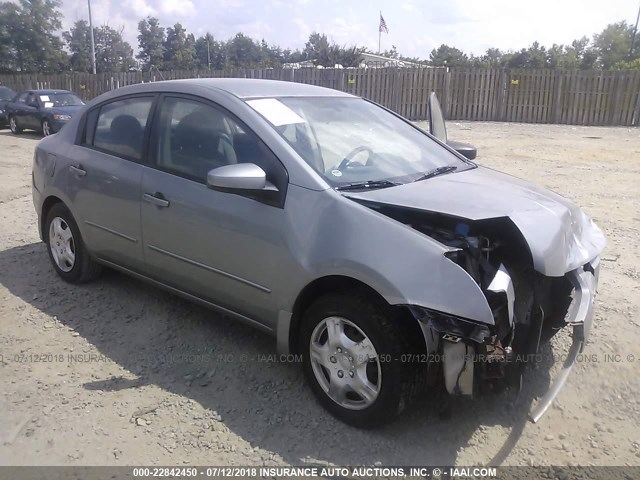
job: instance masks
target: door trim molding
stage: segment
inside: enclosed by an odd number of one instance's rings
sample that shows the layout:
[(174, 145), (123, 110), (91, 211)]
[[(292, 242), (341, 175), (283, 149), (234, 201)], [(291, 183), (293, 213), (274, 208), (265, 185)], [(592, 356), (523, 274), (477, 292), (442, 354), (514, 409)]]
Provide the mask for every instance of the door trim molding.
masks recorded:
[(182, 290), (122, 266), (102, 258), (96, 258), (100, 263), (120, 271), (131, 276), (182, 297), (211, 309), (230, 316), (258, 329), (272, 335), (274, 334), (274, 329), (258, 321), (205, 299)]
[(138, 240), (137, 239), (116, 231), (87, 220), (84, 220), (86, 224), (107, 232), (119, 237), (130, 241), (137, 244)]
[(266, 293), (271, 293), (271, 289), (264, 286), (243, 278), (208, 265), (202, 263), (165, 250), (147, 243), (147, 247), (152, 250), (170, 257), (204, 269), (237, 281), (246, 285), (250, 286)]

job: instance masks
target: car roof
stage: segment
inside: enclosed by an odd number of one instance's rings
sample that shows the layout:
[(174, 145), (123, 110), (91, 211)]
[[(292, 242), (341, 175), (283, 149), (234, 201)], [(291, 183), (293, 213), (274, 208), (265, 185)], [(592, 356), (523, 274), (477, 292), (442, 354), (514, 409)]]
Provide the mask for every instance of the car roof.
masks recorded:
[(36, 90), (27, 90), (21, 93), (27, 93), (46, 94), (67, 93), (73, 93), (68, 90), (64, 90), (60, 89), (56, 90), (57, 89), (40, 89)]
[(144, 90), (154, 90), (171, 91), (171, 85), (191, 85), (209, 89), (223, 91), (242, 99), (302, 96), (317, 97), (354, 97), (347, 93), (327, 88), (294, 82), (262, 79), (228, 78), (206, 78), (202, 79), (187, 79), (163, 81), (145, 84)]

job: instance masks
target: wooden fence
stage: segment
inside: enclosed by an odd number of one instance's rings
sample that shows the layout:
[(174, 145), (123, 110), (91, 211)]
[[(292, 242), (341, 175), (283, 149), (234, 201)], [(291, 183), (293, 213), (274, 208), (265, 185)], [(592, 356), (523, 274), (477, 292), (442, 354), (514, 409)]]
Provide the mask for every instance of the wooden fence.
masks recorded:
[(109, 90), (132, 84), (167, 79), (217, 77), (262, 78), (291, 81), (323, 86), (347, 92), (373, 100), (412, 120), (426, 120), (426, 104), (429, 92), (433, 91), (437, 93), (448, 119), (465, 120), (571, 124), (580, 125), (609, 125), (640, 126), (640, 71), (620, 71), (616, 72), (565, 70), (460, 69), (426, 68), (326, 69), (304, 68), (300, 69), (241, 69), (221, 71), (189, 71), (106, 73), (94, 75), (82, 73), (58, 74), (26, 74), (0, 75), (0, 83), (17, 90), (32, 88), (55, 88), (72, 90), (85, 99), (90, 99)]

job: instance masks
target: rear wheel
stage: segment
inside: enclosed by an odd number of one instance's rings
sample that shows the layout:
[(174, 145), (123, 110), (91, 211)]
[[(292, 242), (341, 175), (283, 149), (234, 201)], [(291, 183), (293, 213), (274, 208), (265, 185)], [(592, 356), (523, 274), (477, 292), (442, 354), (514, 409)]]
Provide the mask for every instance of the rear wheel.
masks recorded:
[(54, 133), (52, 129), (51, 125), (48, 119), (44, 119), (42, 122), (42, 135), (46, 137)]
[(327, 410), (342, 421), (358, 427), (369, 428), (378, 426), (395, 418), (408, 403), (415, 371), (411, 364), (402, 362), (403, 355), (411, 351), (406, 332), (402, 330), (388, 306), (365, 295), (330, 294), (320, 298), (305, 312), (299, 342), (299, 350), (302, 354), (305, 375), (315, 395)]
[(24, 130), (18, 126), (15, 116), (11, 115), (9, 118), (9, 123), (10, 129), (13, 134), (21, 134)]
[(61, 203), (56, 203), (47, 213), (44, 230), (50, 258), (54, 268), (60, 277), (71, 283), (82, 283), (97, 277), (101, 271), (101, 266), (91, 258), (82, 240), (78, 227), (69, 210)]

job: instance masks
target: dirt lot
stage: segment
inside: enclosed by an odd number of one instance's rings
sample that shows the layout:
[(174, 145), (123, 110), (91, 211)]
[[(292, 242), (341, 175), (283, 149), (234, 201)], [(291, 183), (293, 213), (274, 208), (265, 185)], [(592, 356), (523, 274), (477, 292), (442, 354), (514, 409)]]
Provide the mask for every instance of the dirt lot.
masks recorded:
[(452, 124), (449, 128), (450, 137), (478, 145), (478, 162), (536, 182), (566, 195), (586, 209), (608, 236), (592, 335), (585, 354), (553, 407), (537, 426), (525, 421), (529, 407), (545, 389), (568, 342), (565, 336), (554, 341), (541, 364), (527, 375), (527, 385), (516, 403), (506, 394), (458, 403), (450, 420), (440, 420), (432, 402), (426, 400), (389, 426), (377, 431), (359, 431), (337, 422), (315, 402), (297, 365), (274, 362), (267, 356), (276, 352), (273, 339), (125, 276), (109, 271), (98, 281), (79, 287), (64, 284), (54, 273), (38, 235), (30, 191), (31, 158), (37, 135), (13, 136), (5, 129), (0, 134), (0, 464), (195, 464), (199, 465), (318, 464), (512, 464), (640, 465), (640, 321), (640, 131), (636, 129), (477, 123)]

